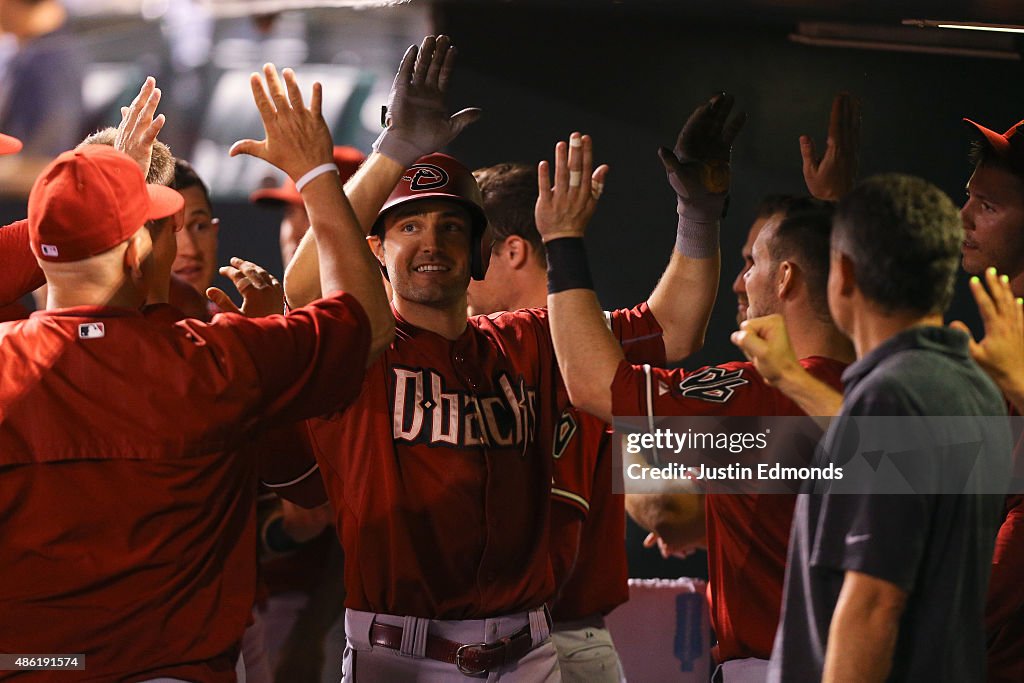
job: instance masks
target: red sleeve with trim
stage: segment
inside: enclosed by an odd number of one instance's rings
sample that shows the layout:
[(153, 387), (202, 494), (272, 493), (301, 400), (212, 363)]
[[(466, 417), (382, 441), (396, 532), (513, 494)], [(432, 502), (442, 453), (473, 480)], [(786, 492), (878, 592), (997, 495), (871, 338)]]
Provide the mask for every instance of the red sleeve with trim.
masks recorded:
[(45, 284), (45, 277), (37, 262), (29, 244), (28, 227), (28, 219), (23, 219), (0, 228), (0, 274), (0, 305), (8, 304), (31, 292)]
[(261, 484), (277, 495), (307, 509), (314, 508), (327, 502), (326, 490), (309, 439), (309, 434), (303, 422), (295, 422), (275, 427), (257, 435), (251, 441), (251, 447), (258, 460), (258, 472)]
[(648, 399), (652, 414), (661, 416), (680, 415), (762, 415), (787, 414), (774, 408), (780, 397), (779, 393), (767, 385), (749, 362), (735, 362), (706, 367), (690, 372), (679, 369), (672, 370), (632, 365), (623, 360), (619, 366), (612, 384), (613, 402), (612, 411), (615, 416), (645, 416), (649, 413)]
[(606, 314), (613, 334), (622, 346), (626, 359), (633, 363), (646, 363), (656, 366), (667, 365), (662, 328), (645, 301), (634, 308), (617, 310)]
[(284, 315), (250, 318), (232, 313), (218, 314), (210, 324), (190, 319), (179, 322), (201, 345), (206, 331), (229, 327), (248, 352), (259, 376), (260, 398), (253, 417), (259, 420), (273, 418), (275, 423), (292, 422), (341, 410), (359, 394), (365, 372), (370, 344), (370, 323), (362, 307), (352, 295), (341, 291)]

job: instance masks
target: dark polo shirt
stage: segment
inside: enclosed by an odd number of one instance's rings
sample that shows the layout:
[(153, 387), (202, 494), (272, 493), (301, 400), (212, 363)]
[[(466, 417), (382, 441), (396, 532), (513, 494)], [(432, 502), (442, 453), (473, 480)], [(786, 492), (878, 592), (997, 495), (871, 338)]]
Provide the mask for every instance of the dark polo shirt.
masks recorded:
[[(985, 661), (984, 606), (995, 536), (1001, 520), (1003, 497), (995, 495), (922, 493), (909, 495), (860, 494), (827, 492), (799, 494), (791, 534), (782, 615), (773, 650), (769, 678), (774, 683), (797, 683), (821, 680), (831, 620), (847, 571), (856, 571), (892, 583), (908, 594), (888, 682), (984, 681)], [(994, 384), (969, 357), (966, 334), (940, 327), (916, 327), (897, 334), (852, 365), (843, 374), (845, 394), (840, 416), (1005, 416), (1005, 402)], [(940, 476), (950, 464), (945, 450), (928, 448), (928, 443), (948, 443), (955, 435), (938, 420), (907, 421), (918, 429), (925, 425), (922, 467)], [(1003, 434), (1001, 429), (985, 431), (988, 472), (1009, 474), (1012, 445), (1008, 426)], [(820, 451), (838, 462), (852, 456), (849, 421), (833, 420)]]

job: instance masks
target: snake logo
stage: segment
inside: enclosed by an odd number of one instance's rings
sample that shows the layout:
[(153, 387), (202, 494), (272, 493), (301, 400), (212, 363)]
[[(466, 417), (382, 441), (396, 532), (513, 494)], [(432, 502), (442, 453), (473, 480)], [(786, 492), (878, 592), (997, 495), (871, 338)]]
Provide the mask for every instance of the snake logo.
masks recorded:
[(431, 164), (415, 164), (408, 169), (412, 174), (402, 176), (402, 180), (409, 180), (411, 191), (420, 191), (431, 190), (443, 187), (448, 184), (450, 178), (447, 172), (441, 167)]

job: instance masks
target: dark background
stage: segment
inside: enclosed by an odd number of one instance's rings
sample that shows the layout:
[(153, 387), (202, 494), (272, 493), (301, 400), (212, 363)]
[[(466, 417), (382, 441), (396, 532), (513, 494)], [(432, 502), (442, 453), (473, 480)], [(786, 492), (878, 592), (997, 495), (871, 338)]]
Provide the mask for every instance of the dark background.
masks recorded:
[[(960, 204), (970, 169), (966, 156), (972, 137), (960, 118), (968, 116), (1002, 132), (1024, 116), (1021, 61), (802, 46), (788, 40), (797, 19), (836, 19), (896, 23), (905, 17), (993, 19), (1008, 23), (1021, 20), (1019, 5), (1003, 2), (913, 3), (787, 2), (677, 3), (605, 3), (451, 2), (433, 6), (434, 28), (452, 35), (461, 53), (451, 101), (452, 107), (481, 106), (485, 116), (453, 144), (450, 151), (472, 168), (508, 160), (532, 163), (550, 157), (553, 144), (576, 129), (594, 136), (597, 160), (613, 167), (588, 240), (599, 295), (605, 307), (630, 306), (646, 298), (667, 260), (674, 241), (674, 199), (654, 150), (672, 144), (679, 127), (694, 107), (719, 90), (731, 92), (750, 118), (735, 146), (731, 208), (722, 228), (723, 282), (704, 350), (685, 364), (690, 367), (738, 358), (727, 337), (735, 327), (735, 303), (729, 287), (741, 264), (739, 253), (759, 198), (766, 193), (803, 191), (798, 136), (809, 133), (823, 150), (831, 99), (841, 89), (855, 94), (863, 103), (861, 177), (889, 170), (915, 174), (933, 181)], [(235, 201), (218, 203), (214, 210), (221, 218), (221, 258), (239, 254), (282, 272), (275, 235), (279, 214)], [(636, 552), (633, 558), (634, 576), (700, 574), (700, 559), (685, 566), (652, 563), (653, 551)], [(961, 276), (951, 316), (963, 318), (977, 330), (977, 317)], [(0, 219), (24, 216), (22, 202), (0, 204)]]

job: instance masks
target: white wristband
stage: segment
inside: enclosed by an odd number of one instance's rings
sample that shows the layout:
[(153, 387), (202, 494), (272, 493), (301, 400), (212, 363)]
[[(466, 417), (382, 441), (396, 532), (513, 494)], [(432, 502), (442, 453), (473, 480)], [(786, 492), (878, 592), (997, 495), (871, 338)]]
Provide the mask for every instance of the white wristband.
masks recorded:
[(333, 172), (338, 173), (337, 165), (334, 162), (322, 164), (313, 168), (298, 179), (295, 183), (296, 190), (301, 193), (305, 186), (318, 177), (326, 173)]

